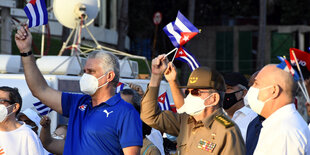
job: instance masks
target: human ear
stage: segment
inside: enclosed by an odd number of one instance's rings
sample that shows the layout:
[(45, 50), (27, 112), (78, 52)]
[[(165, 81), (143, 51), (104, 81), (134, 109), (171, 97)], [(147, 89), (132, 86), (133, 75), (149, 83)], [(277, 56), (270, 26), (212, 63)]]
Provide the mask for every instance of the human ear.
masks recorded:
[(115, 75), (116, 74), (112, 71), (113, 72), (109, 72), (107, 76), (107, 81), (110, 82), (114, 79)]
[(272, 91), (271, 94), (272, 92), (272, 97), (275, 98), (279, 96), (282, 89), (281, 88), (279, 85), (276, 85), (272, 87)]

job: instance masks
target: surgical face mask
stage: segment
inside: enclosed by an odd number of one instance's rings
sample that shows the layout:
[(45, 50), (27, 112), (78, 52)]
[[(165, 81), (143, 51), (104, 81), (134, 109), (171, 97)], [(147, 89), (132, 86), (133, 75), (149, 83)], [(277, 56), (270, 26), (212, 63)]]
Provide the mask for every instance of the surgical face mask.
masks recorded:
[(241, 91), (243, 90), (238, 90), (240, 91), (236, 91), (232, 93), (225, 93), (225, 95), (223, 105), (223, 109), (227, 110), (228, 109), (230, 108), (238, 102), (242, 100), (242, 98), (241, 98), (238, 100), (237, 101), (236, 94), (237, 93)]
[(16, 104), (13, 104), (7, 107), (5, 105), (1, 104), (0, 105), (0, 123), (4, 121), (7, 117), (13, 113), (13, 109), (12, 112), (8, 114), (8, 108), (9, 108), (14, 105)]
[(80, 80), (80, 90), (84, 93), (89, 95), (93, 95), (98, 89), (108, 84), (110, 82), (107, 82), (104, 84), (100, 86), (98, 86), (99, 82), (99, 80), (105, 76), (106, 76), (106, 73), (97, 79), (95, 76), (88, 74), (84, 73)]
[(188, 94), (184, 101), (184, 104), (181, 108), (177, 109), (177, 112), (180, 113), (184, 113), (184, 112), (192, 116), (201, 114), (201, 113), (206, 107), (210, 107), (215, 105), (217, 104), (207, 105), (204, 104), (205, 100), (209, 99), (212, 95), (212, 94), (207, 97), (204, 99), (202, 99), (198, 96), (193, 96), (192, 94)]
[(245, 97), (245, 99), (250, 106), (252, 110), (258, 114), (261, 114), (263, 108), (266, 102), (267, 102), (272, 98), (270, 98), (265, 101), (261, 101), (258, 99), (259, 91), (260, 91), (273, 87), (271, 86), (267, 86), (269, 87), (265, 87), (260, 89), (254, 87), (250, 87), (250, 88), (248, 92)]

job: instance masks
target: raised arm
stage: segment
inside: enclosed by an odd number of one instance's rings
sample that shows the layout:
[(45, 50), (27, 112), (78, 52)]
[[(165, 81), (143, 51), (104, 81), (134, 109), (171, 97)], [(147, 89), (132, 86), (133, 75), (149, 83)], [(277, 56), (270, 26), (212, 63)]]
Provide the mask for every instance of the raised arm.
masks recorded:
[(148, 125), (163, 132), (169, 133), (169, 134), (177, 136), (179, 132), (180, 122), (180, 115), (176, 114), (171, 111), (161, 111), (157, 103), (158, 103), (158, 93), (160, 84), (163, 74), (167, 67), (167, 60), (164, 56), (163, 54), (152, 60), (152, 73), (150, 81), (149, 86), (142, 100), (141, 105), (141, 119)]
[[(36, 97), (45, 104), (59, 113), (62, 114), (61, 99), (61, 92), (53, 89), (49, 87), (43, 76), (39, 70), (35, 62), (35, 59), (33, 55), (28, 55), (30, 56), (22, 56), (22, 61), (24, 69), (25, 76), (27, 84), (33, 95)], [(26, 53), (30, 51), (31, 51), (32, 36), (28, 28), (29, 27), (24, 27), (22, 26), (17, 32), (15, 35), (15, 41), (17, 46), (20, 51), (20, 53)]]
[(164, 75), (170, 86), (174, 103), (176, 108), (178, 109), (184, 105), (184, 98), (183, 94), (179, 88), (178, 82), (176, 76), (177, 78), (177, 73), (175, 68), (174, 66), (171, 62), (168, 64), (168, 68), (166, 70)]
[(50, 128), (50, 121), (51, 121), (47, 116), (43, 116), (40, 122), (40, 123), (42, 127), (40, 134), (40, 139), (45, 149), (49, 152), (55, 154), (62, 154), (64, 149), (65, 140), (63, 139), (55, 139), (51, 137)]

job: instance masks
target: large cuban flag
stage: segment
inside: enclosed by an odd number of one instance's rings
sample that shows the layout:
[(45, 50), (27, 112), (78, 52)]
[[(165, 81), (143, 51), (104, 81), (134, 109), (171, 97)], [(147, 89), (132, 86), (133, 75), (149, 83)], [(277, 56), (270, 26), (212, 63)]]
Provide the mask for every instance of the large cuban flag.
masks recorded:
[(159, 96), (158, 99), (158, 103), (160, 107), (160, 108), (162, 111), (167, 110), (171, 110), (169, 101), (168, 97), (167, 92), (165, 92)]
[(282, 57), (278, 56), (278, 58), (281, 62), (281, 63), (277, 65), (277, 67), (287, 72), (291, 73), (291, 74), (296, 82), (297, 81), (298, 81), (300, 77), (299, 76), (297, 72), (295, 71), (291, 65), (288, 60)]
[(200, 67), (200, 65), (193, 55), (183, 47), (180, 47), (177, 52), (175, 58), (176, 59), (187, 63), (190, 67), (192, 71), (199, 67)]
[(173, 45), (177, 48), (179, 48), (181, 47), (196, 35), (200, 32), (199, 31), (179, 10), (176, 20), (173, 22), (171, 22), (164, 27), (163, 29), (171, 41)]
[(29, 28), (37, 26), (44, 25), (48, 23), (48, 15), (46, 7), (45, 2), (44, 0), (30, 0), (28, 4), (25, 6), (24, 10), (29, 20), (28, 25)]

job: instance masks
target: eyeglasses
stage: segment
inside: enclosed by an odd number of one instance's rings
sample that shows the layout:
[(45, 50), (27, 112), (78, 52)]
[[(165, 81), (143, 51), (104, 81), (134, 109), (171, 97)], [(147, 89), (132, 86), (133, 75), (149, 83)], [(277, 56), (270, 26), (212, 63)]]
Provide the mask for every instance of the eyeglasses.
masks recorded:
[(194, 96), (200, 96), (202, 92), (203, 93), (207, 93), (212, 92), (211, 90), (203, 91), (202, 91), (198, 89), (191, 89), (193, 90), (186, 89), (185, 92), (185, 96), (186, 96), (190, 93)]
[(7, 103), (11, 103), (13, 102), (5, 99), (0, 99), (0, 103), (2, 104)]

